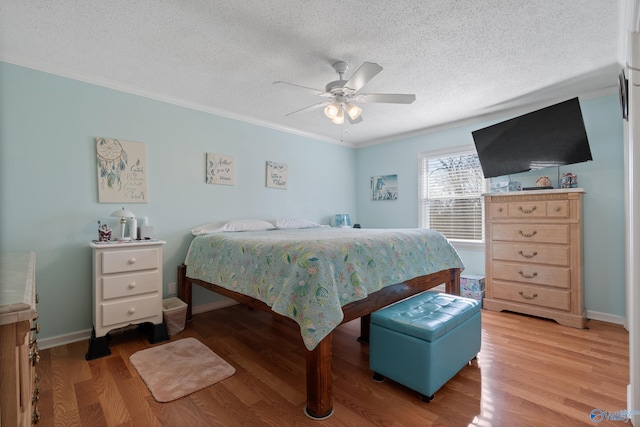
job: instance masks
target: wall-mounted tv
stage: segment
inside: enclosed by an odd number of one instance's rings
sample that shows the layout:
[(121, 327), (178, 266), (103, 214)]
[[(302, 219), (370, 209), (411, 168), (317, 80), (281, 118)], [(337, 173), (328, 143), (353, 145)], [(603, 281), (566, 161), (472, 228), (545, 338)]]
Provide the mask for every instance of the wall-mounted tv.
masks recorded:
[(485, 178), (502, 176), (532, 170), (590, 161), (592, 157), (578, 97), (484, 128), (471, 132)]

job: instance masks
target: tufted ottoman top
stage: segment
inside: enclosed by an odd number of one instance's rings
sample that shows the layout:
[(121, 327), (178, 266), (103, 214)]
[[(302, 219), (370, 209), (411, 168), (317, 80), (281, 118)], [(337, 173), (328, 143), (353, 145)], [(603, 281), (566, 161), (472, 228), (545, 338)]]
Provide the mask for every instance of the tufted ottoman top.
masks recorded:
[(450, 331), (480, 311), (480, 302), (473, 299), (447, 294), (429, 291), (414, 296), (375, 312), (371, 314), (371, 323), (411, 336), (432, 342)]

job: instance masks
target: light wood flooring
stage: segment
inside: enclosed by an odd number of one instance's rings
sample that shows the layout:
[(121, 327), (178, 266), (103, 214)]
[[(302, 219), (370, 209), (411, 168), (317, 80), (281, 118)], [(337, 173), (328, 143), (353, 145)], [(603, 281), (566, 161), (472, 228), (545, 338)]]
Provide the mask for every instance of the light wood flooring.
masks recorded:
[(239, 305), (197, 315), (173, 340), (191, 336), (199, 339), (236, 368), (235, 375), (210, 387), (170, 403), (156, 403), (129, 360), (129, 355), (152, 345), (136, 330), (113, 335), (110, 344), (112, 355), (91, 361), (84, 360), (88, 342), (79, 342), (41, 351), (41, 361), (36, 370), (41, 378), (39, 408), (42, 418), (39, 426), (172, 426), (388, 426), (392, 427), (409, 426), (628, 426), (622, 421), (591, 422), (590, 413), (594, 408), (614, 413), (625, 408), (628, 379), (628, 335), (622, 326), (590, 320), (584, 330), (562, 326), (551, 321), (509, 313), (482, 311), (482, 348), (477, 360), (466, 366), (436, 394), (432, 403), (422, 402), (417, 393), (387, 379), (381, 383), (372, 381), (368, 363), (368, 346), (355, 341), (359, 331), (359, 321), (344, 324), (333, 333), (334, 414), (325, 421), (310, 420), (303, 413), (305, 398), (305, 352), (296, 327), (290, 322)]

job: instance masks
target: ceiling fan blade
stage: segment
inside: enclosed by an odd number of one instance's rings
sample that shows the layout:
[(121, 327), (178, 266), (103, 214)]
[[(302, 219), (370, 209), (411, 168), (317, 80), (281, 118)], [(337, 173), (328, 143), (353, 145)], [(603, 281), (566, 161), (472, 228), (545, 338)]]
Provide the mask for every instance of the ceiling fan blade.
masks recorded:
[(284, 116), (288, 116), (305, 111), (310, 111), (324, 107), (331, 103), (331, 101), (325, 101), (320, 103), (305, 107), (287, 114)]
[(345, 84), (344, 86), (356, 92), (359, 90), (368, 82), (380, 72), (384, 69), (376, 63), (364, 62)]
[(410, 104), (414, 102), (416, 98), (415, 94), (361, 94), (356, 97), (357, 102), (380, 103), (389, 103), (406, 104)]
[(323, 90), (308, 87), (291, 83), (281, 81), (273, 82), (273, 85), (293, 89), (301, 89), (319, 96), (328, 97), (332, 97), (333, 95)]

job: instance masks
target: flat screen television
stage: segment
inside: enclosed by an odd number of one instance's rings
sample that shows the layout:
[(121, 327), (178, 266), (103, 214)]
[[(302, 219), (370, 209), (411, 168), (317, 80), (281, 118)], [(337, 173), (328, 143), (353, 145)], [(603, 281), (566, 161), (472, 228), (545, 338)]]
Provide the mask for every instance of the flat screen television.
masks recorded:
[(574, 98), (485, 128), (474, 130), (472, 134), (483, 173), (486, 178), (502, 176), (532, 170), (578, 163), (592, 160), (591, 153), (578, 98)]

